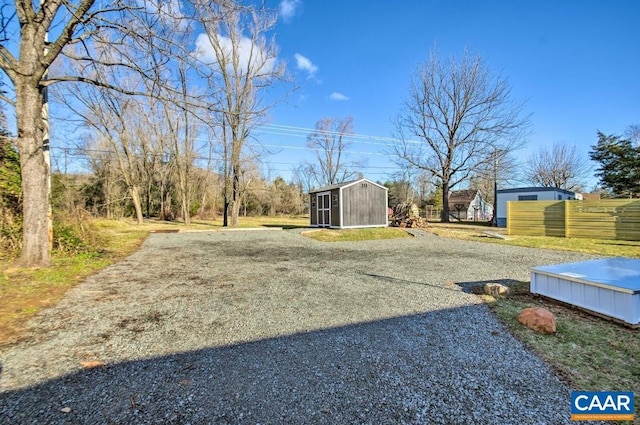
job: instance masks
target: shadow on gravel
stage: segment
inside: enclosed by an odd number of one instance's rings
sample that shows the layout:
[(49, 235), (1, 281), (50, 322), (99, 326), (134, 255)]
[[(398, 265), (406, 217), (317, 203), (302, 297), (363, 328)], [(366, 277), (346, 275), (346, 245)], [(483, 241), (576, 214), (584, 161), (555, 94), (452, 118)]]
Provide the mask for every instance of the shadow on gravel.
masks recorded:
[[(0, 423), (61, 423), (112, 424), (148, 423), (411, 423), (568, 423), (569, 392), (538, 359), (528, 353), (493, 320), (483, 304), (309, 332), (110, 365), (67, 375), (32, 387), (0, 393)], [(473, 320), (472, 326), (460, 325)]]
[(425, 282), (416, 281), (397, 278), (389, 276), (380, 275), (376, 274), (364, 273), (364, 275), (377, 279), (383, 280), (384, 281), (393, 283), (398, 284), (419, 285), (432, 287), (441, 290), (456, 292), (460, 292), (456, 289), (452, 288), (448, 288), (441, 285), (432, 284)]
[(474, 289), (484, 287), (484, 285), (491, 283), (496, 283), (507, 286), (523, 283), (517, 280), (511, 279), (492, 279), (490, 280), (475, 281), (463, 282), (455, 282), (464, 292), (469, 293), (474, 293)]
[(281, 228), (285, 230), (302, 229), (312, 229), (307, 225), (300, 225), (282, 224), (284, 225), (276, 224), (262, 224), (262, 227), (269, 228)]

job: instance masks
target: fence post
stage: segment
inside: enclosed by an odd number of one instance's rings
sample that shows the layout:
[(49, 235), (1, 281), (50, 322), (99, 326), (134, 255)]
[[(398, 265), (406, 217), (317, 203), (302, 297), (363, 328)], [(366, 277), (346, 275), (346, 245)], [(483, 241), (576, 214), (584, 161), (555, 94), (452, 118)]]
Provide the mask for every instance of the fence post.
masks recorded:
[(564, 203), (564, 237), (566, 238), (570, 237), (569, 220), (569, 215), (570, 211), (569, 204), (570, 200), (565, 200)]
[[(506, 204), (507, 210), (506, 214), (507, 224), (507, 234), (511, 236), (511, 206), (511, 202), (507, 200)], [(496, 224), (497, 222), (497, 211), (494, 211), (494, 215), (496, 215)]]

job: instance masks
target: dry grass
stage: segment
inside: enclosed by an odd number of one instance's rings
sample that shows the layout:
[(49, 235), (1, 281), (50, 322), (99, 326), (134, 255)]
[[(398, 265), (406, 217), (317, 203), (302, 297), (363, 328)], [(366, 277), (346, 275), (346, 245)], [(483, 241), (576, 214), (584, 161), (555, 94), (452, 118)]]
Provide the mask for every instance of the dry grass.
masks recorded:
[(412, 236), (401, 228), (373, 228), (351, 229), (325, 229), (307, 232), (304, 235), (308, 237), (323, 242), (335, 242), (358, 241), (367, 240), (390, 239), (409, 237)]
[[(640, 258), (640, 241), (631, 241), (576, 238), (567, 238), (536, 236), (524, 236), (506, 235), (506, 229), (456, 224), (432, 223), (426, 230), (444, 237), (448, 237), (460, 239), (527, 247), (578, 252), (603, 256), (620, 256), (636, 258)], [(483, 232), (491, 232), (505, 235), (509, 239), (505, 240), (492, 237)]]

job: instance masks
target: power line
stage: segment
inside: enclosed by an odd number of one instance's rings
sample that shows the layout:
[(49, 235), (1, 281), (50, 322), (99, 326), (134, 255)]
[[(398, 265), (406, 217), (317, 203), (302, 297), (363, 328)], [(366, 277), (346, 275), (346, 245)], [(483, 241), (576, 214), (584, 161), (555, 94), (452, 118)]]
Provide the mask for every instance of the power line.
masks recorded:
[[(324, 151), (324, 149), (320, 148), (300, 147), (283, 145), (261, 144), (261, 146), (265, 147), (269, 147), (283, 149), (299, 150), (314, 151)], [(373, 152), (352, 151), (348, 150), (342, 150), (341, 152), (344, 154), (370, 155), (373, 156), (388, 156), (388, 154)]]
[[(86, 157), (92, 153), (97, 153), (113, 155), (119, 154), (116, 150), (95, 149), (85, 148), (69, 148), (53, 147), (51, 150), (61, 152), (63, 156), (82, 157)], [(380, 170), (382, 169), (391, 170), (390, 172), (405, 171), (407, 170), (400, 167), (365, 165), (360, 165), (355, 168), (362, 169)], [(167, 153), (138, 153), (131, 156), (138, 159), (146, 157), (154, 157), (167, 158)], [(263, 166), (269, 166), (270, 164), (287, 165), (297, 166), (301, 163), (276, 161), (256, 161)], [(192, 156), (194, 160), (207, 160), (214, 159), (205, 156)], [(279, 169), (269, 168), (269, 170), (286, 172), (293, 171), (290, 169)], [(375, 153), (357, 152), (352, 152), (354, 153), (374, 155), (379, 155)], [(389, 172), (380, 172), (382, 173), (369, 173), (372, 174), (389, 174)], [(269, 145), (273, 147), (278, 147), (278, 145)]]
[[(336, 131), (277, 124), (263, 124), (256, 127), (255, 132), (261, 134), (299, 138), (306, 138), (311, 134), (325, 134), (331, 136), (340, 136), (355, 144), (392, 148), (393, 144), (402, 143), (418, 144), (420, 142), (403, 140), (398, 138), (355, 133), (344, 133)], [(323, 148), (317, 147), (270, 143), (263, 143), (258, 140), (256, 144), (266, 149), (276, 149), (309, 152), (324, 152)], [(83, 148), (53, 148), (58, 151), (62, 151), (65, 156), (86, 156), (90, 153), (109, 154), (119, 154), (116, 149), (112, 150)], [(399, 172), (405, 172), (406, 168), (391, 166), (360, 165), (354, 168), (362, 170), (367, 170), (367, 174), (388, 175)], [(266, 167), (271, 171), (292, 172), (294, 167), (302, 163), (256, 160), (261, 167)], [(388, 157), (390, 153), (373, 150), (357, 150), (345, 149), (340, 154), (349, 155), (379, 157)], [(161, 160), (168, 161), (170, 156), (168, 152), (137, 152), (133, 155), (138, 158), (147, 157), (161, 158)], [(218, 165), (223, 159), (219, 152), (208, 156), (197, 155), (190, 157), (195, 161), (214, 161)], [(289, 170), (269, 168), (271, 164), (286, 165), (291, 165), (293, 169)], [(209, 138), (198, 137), (193, 141), (209, 144), (213, 140)]]
[[(356, 143), (384, 146), (391, 146), (395, 143), (400, 143), (419, 144), (422, 142), (411, 140), (405, 140), (397, 138), (356, 133), (347, 133), (336, 131), (292, 126), (276, 124), (264, 124), (256, 127), (258, 132), (269, 134), (283, 135), (295, 137), (307, 137), (311, 134), (315, 133), (324, 134), (335, 136), (341, 136), (347, 139), (351, 139)], [(376, 143), (378, 142), (388, 142), (386, 143)]]

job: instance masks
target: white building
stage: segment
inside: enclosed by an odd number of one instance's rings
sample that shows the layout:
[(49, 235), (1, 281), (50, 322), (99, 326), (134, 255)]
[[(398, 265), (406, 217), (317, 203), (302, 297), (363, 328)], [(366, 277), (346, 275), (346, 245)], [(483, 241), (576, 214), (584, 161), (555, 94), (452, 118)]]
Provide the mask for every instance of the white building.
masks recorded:
[(485, 201), (480, 191), (473, 189), (458, 190), (449, 192), (449, 213), (452, 218), (457, 220), (476, 221), (489, 221), (493, 215), (493, 206)]
[(503, 189), (497, 191), (497, 225), (500, 227), (506, 227), (507, 223), (507, 201), (547, 201), (558, 200), (556, 201), (581, 199), (581, 195), (564, 189), (548, 187), (526, 187), (522, 188)]

